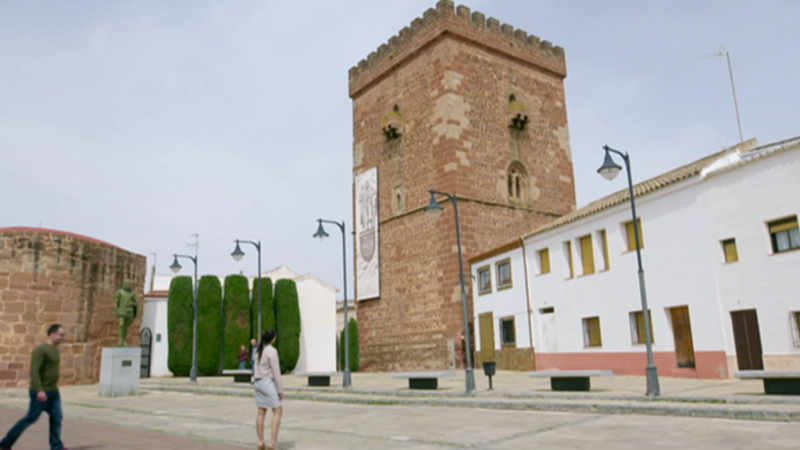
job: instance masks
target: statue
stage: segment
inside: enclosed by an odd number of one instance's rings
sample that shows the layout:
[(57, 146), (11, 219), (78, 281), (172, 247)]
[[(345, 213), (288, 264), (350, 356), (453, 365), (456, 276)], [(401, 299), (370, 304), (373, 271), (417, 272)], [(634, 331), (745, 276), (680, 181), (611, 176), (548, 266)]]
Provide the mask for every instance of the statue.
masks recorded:
[(136, 295), (132, 289), (130, 280), (125, 280), (121, 289), (117, 290), (115, 295), (116, 299), (115, 304), (115, 314), (119, 319), (119, 338), (118, 347), (127, 347), (127, 342), (126, 342), (130, 324), (138, 316), (138, 305)]

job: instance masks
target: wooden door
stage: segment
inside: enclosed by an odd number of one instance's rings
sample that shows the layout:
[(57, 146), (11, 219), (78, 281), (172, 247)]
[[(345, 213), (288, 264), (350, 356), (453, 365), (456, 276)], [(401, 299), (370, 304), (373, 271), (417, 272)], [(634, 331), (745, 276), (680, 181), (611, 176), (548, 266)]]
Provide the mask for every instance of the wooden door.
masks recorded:
[(760, 334), (758, 322), (757, 313), (755, 309), (750, 310), (732, 311), (731, 315), (737, 360), (739, 370), (763, 370), (762, 349), (760, 339)]
[(480, 354), (482, 362), (488, 362), (495, 361), (495, 349), (493, 323), (493, 312), (488, 312), (479, 315), (480, 338), (481, 348)]
[(690, 319), (688, 306), (681, 306), (670, 309), (675, 347), (675, 351), (678, 368), (696, 368)]

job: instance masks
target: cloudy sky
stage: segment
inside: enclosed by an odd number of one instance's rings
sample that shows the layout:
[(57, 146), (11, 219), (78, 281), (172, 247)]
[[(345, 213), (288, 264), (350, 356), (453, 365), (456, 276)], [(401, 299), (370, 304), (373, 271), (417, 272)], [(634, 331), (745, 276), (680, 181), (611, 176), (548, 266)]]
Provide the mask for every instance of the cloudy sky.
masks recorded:
[[(237, 264), (229, 256), (236, 238), (262, 241), (264, 270), (284, 264), (301, 273), (311, 272), (342, 288), (341, 239), (337, 228), (328, 228), (333, 238), (321, 243), (311, 238), (318, 217), (347, 221), (348, 238), (351, 228), (352, 139), (351, 110), (346, 71), (431, 6), (436, 0), (234, 0), (225, 2), (208, 0), (0, 0), (0, 226), (40, 226), (83, 234), (102, 239), (157, 260), (158, 273), (167, 273), (173, 252), (188, 252), (191, 233), (200, 233), (200, 273), (256, 273), (254, 247), (243, 247), (249, 255)], [(739, 142), (726, 58), (697, 58), (725, 46), (731, 54), (745, 138), (756, 137), (762, 144), (800, 135), (800, 26), (800, 2), (794, 0), (614, 1), (576, 0), (473, 0), (467, 6), (565, 47), (568, 61), (567, 99), (579, 205), (626, 187), (622, 177), (611, 183), (596, 175), (604, 144), (630, 152), (636, 182)], [(348, 250), (348, 271), (352, 276), (352, 256)]]

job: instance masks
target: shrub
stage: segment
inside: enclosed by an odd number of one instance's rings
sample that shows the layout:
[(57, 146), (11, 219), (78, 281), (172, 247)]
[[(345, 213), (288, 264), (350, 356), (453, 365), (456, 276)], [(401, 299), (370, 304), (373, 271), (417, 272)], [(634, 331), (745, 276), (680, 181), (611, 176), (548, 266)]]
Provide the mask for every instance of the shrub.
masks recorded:
[(289, 373), (295, 368), (299, 359), (300, 349), (300, 343), (301, 321), (298, 295), (295, 281), (288, 279), (281, 279), (275, 283), (275, 313), (277, 325), (277, 339), (276, 346), (279, 356), (282, 373)]
[[(354, 318), (350, 318), (348, 325), (349, 335), (349, 364), (351, 373), (359, 370), (360, 364), (359, 335), (357, 322)], [(345, 366), (345, 357), (344, 353), (345, 339), (344, 330), (340, 333), (339, 348), (339, 366), (343, 369)]]
[(242, 275), (230, 275), (225, 278), (224, 285), (224, 322), (223, 326), (224, 344), (224, 369), (237, 369), (239, 364), (238, 357), (241, 345), (247, 344), (250, 324), (249, 288), (247, 278)]
[[(261, 279), (262, 301), (262, 332), (268, 329), (276, 329), (275, 314), (275, 310), (273, 298), (273, 289), (272, 280), (268, 277)], [(258, 329), (257, 323), (258, 313), (258, 278), (253, 280), (252, 299), (252, 312), (253, 334), (257, 341), (260, 340), (260, 336), (256, 336)]]
[(200, 278), (198, 292), (198, 372), (203, 375), (212, 375), (217, 374), (220, 368), (220, 356), (222, 337), (222, 313), (221, 309), (222, 297), (222, 288), (218, 276), (206, 275)]
[(188, 376), (191, 370), (193, 319), (193, 285), (192, 277), (186, 276), (176, 276), (171, 281), (168, 300), (168, 337), (168, 369), (177, 377)]

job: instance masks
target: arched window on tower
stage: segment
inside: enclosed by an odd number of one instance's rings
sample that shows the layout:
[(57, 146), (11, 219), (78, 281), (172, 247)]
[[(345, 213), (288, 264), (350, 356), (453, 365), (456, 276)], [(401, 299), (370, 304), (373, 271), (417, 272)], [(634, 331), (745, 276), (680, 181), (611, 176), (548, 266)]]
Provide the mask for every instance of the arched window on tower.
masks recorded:
[(519, 162), (513, 162), (508, 169), (507, 179), (508, 197), (515, 200), (521, 200), (527, 198), (527, 176), (524, 168)]

